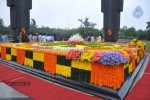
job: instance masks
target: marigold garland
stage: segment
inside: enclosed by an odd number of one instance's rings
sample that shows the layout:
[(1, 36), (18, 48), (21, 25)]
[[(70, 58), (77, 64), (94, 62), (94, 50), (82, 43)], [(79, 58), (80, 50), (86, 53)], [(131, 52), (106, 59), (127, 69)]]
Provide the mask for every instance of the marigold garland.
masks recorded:
[(91, 62), (87, 61), (73, 60), (72, 59), (71, 66), (71, 67), (81, 69), (87, 70), (91, 71), (91, 64), (92, 66)]
[(1, 57), (2, 59), (6, 59), (6, 47), (3, 47), (2, 45), (1, 50)]
[(44, 62), (44, 53), (40, 52), (38, 52), (34, 51), (33, 54), (33, 60)]
[(71, 77), (71, 67), (67, 66), (65, 66), (57, 64), (56, 67), (56, 74), (57, 74), (67, 77)]
[(16, 49), (15, 48), (11, 48), (11, 55), (12, 55), (16, 56), (17, 54)]
[(56, 72), (56, 66), (57, 60), (56, 62), (57, 58), (57, 55), (55, 54), (48, 53), (44, 53), (44, 70), (52, 74), (55, 74)]
[(10, 54), (6, 54), (6, 60), (11, 60), (12, 58)]
[(135, 70), (136, 66), (135, 63), (136, 65), (135, 59), (136, 61), (135, 57), (135, 55), (132, 60), (132, 70)]
[(129, 72), (130, 74), (133, 70), (132, 67), (132, 63), (130, 61), (129, 64)]
[(125, 63), (127, 64), (124, 64), (124, 69), (126, 69), (128, 67), (129, 63)]
[(137, 54), (138, 52), (137, 56), (138, 54), (137, 60), (138, 58), (138, 64), (141, 60), (140, 54), (140, 50), (138, 50)]
[(25, 58), (25, 50), (21, 49), (17, 49), (17, 63), (20, 64), (24, 64)]
[(126, 52), (128, 51), (121, 50), (123, 51), (117, 51), (120, 53), (125, 56), (128, 61), (130, 59), (130, 55)]
[(124, 82), (124, 69), (123, 65), (115, 65), (111, 67), (108, 65), (104, 65), (100, 63), (96, 62), (92, 64), (91, 76), (91, 80), (90, 83), (97, 84), (97, 85), (110, 87), (114, 89), (115, 89), (115, 90), (120, 88), (122, 83)]
[(33, 60), (28, 58), (25, 58), (24, 66), (25, 65), (26, 65), (30, 67), (33, 67)]

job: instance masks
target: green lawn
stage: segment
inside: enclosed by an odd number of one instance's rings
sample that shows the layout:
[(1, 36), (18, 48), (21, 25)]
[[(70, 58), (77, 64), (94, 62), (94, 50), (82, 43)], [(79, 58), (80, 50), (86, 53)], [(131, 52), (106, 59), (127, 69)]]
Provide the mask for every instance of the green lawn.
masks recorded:
[(150, 41), (145, 41), (146, 45), (146, 53), (150, 53)]

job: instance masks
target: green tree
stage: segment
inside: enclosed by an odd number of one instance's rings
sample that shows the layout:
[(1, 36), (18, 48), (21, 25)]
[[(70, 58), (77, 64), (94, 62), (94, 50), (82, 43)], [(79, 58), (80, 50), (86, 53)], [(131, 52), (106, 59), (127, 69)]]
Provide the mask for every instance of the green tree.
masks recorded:
[(4, 26), (4, 22), (2, 18), (0, 18), (0, 25), (1, 27)]
[(150, 40), (150, 29), (146, 31), (146, 40)]
[(149, 30), (150, 30), (150, 20), (148, 23), (147, 21), (147, 25), (146, 29)]
[(146, 39), (149, 40), (150, 40), (150, 21), (146, 23), (148, 24), (147, 25), (146, 30), (147, 28), (146, 33)]
[(35, 19), (31, 19), (30, 26), (30, 31), (35, 33), (36, 31), (37, 33), (37, 29), (38, 25), (37, 27)]
[(0, 33), (4, 32), (3, 31), (4, 26), (4, 22), (2, 18), (0, 18)]
[(143, 40), (145, 39), (146, 35), (145, 31), (144, 31), (140, 29), (140, 30), (137, 31), (137, 35), (138, 39)]
[(132, 27), (128, 28), (128, 29), (124, 31), (124, 33), (126, 37), (126, 39), (132, 39), (137, 37), (136, 31), (134, 27)]
[(118, 33), (119, 39), (126, 39), (127, 38), (125, 32), (127, 30), (127, 26), (123, 26), (122, 29), (121, 27)]

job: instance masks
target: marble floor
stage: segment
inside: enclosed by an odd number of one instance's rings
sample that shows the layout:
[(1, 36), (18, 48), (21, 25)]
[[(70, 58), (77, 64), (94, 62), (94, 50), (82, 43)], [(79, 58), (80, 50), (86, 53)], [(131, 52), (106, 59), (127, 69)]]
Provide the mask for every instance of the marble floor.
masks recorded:
[(7, 85), (1, 82), (0, 83), (0, 100), (6, 100), (4, 99), (9, 100), (29, 100), (29, 98), (23, 94), (19, 92)]

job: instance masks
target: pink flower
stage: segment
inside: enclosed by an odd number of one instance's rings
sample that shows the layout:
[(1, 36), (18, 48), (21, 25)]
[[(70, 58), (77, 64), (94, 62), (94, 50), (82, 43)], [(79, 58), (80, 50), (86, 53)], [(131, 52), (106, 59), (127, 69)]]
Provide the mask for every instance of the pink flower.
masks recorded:
[(66, 59), (75, 59), (73, 60), (80, 58), (82, 52), (80, 51), (70, 50), (66, 55)]
[(95, 52), (95, 53), (92, 59), (93, 63), (95, 61), (98, 61), (103, 54), (103, 52)]
[(84, 42), (82, 41), (74, 41), (68, 40), (67, 43), (70, 44), (84, 44)]

